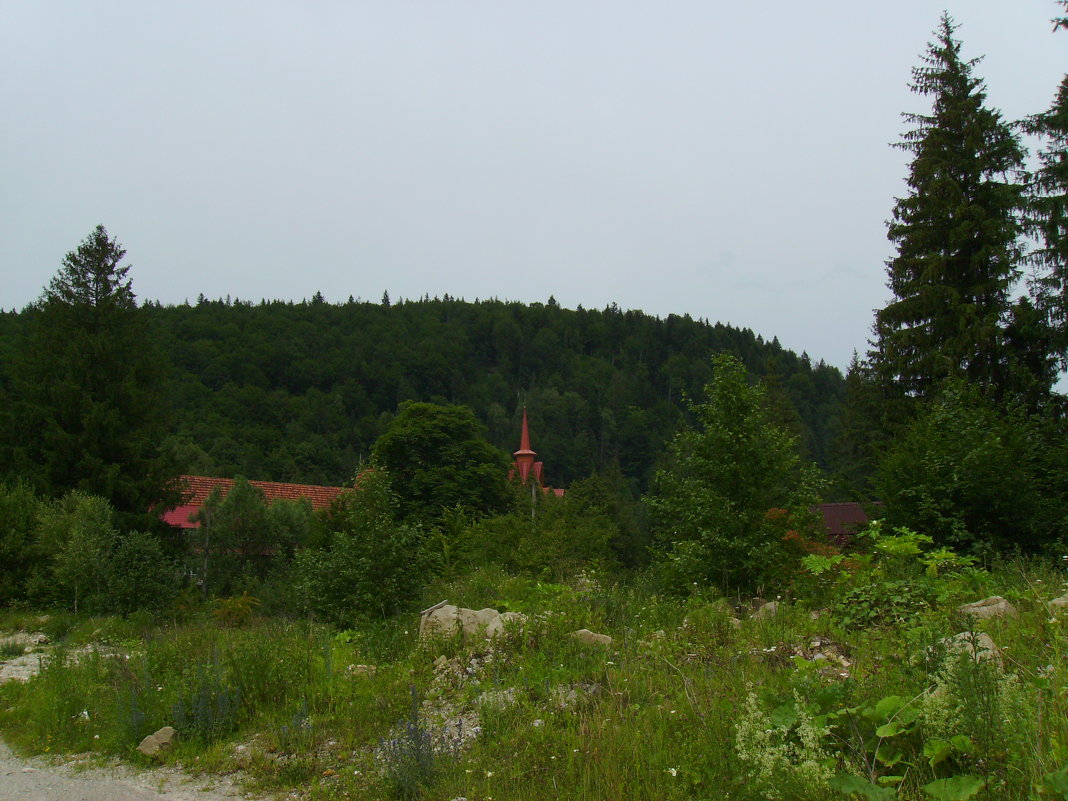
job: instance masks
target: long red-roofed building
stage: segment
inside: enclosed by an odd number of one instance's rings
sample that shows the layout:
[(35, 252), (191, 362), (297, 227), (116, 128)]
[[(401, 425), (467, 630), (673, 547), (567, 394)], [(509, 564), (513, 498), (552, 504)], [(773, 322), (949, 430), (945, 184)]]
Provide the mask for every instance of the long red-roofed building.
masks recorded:
[[(163, 521), (172, 526), (182, 529), (199, 529), (200, 523), (190, 519), (201, 509), (213, 490), (218, 488), (223, 496), (227, 495), (234, 485), (234, 479), (189, 475), (183, 475), (178, 478), (183, 491), (182, 504), (162, 514)], [(318, 511), (329, 506), (332, 501), (350, 488), (265, 481), (249, 481), (250, 485), (261, 491), (268, 505), (278, 500), (298, 500), (305, 498), (310, 501), (314, 510)]]

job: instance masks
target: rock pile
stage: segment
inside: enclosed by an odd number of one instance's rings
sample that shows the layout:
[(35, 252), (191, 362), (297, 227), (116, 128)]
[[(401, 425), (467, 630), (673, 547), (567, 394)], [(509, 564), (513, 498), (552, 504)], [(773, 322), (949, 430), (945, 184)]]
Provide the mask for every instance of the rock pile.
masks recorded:
[(515, 612), (507, 612), (501, 613), (494, 609), (488, 608), (477, 610), (459, 607), (443, 601), (423, 611), (420, 617), (420, 638), (424, 639), (439, 636), (449, 637), (461, 632), (465, 636), (495, 637), (504, 631), (506, 626), (523, 623), (526, 619), (525, 615)]

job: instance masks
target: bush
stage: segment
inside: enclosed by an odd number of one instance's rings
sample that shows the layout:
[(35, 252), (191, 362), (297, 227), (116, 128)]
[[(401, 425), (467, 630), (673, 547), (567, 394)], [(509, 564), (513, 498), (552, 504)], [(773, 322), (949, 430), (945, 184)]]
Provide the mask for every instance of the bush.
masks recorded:
[(180, 577), (177, 565), (164, 554), (158, 538), (149, 533), (136, 531), (119, 537), (109, 560), (106, 607), (110, 611), (126, 615), (139, 610), (158, 612), (171, 608), (178, 596)]
[(620, 530), (603, 510), (590, 506), (582, 496), (558, 497), (551, 493), (530, 492), (529, 487), (519, 488), (517, 509), (510, 513), (482, 520), (473, 526), (471, 535), (473, 562), (477, 564), (497, 564), (510, 571), (546, 578), (558, 579), (575, 573), (587, 566), (598, 568), (614, 565), (615, 559), (611, 545)]
[(366, 617), (383, 617), (418, 602), (419, 589), (427, 577), (428, 562), (422, 529), (397, 522), (397, 498), (390, 488), (389, 477), (383, 469), (361, 473), (357, 489), (336, 502), (328, 518), (329, 543), (326, 547), (308, 548), (298, 553), (293, 567), (295, 589), (303, 606), (328, 622), (344, 627)]
[(690, 405), (698, 427), (678, 433), (669, 447), (668, 463), (655, 474), (653, 492), (647, 497), (655, 525), (660, 573), (678, 588), (690, 588), (694, 582), (721, 587), (724, 591), (756, 588), (762, 584), (782, 581), (787, 564), (795, 560), (783, 538), (781, 519), (768, 517), (768, 510), (779, 507), (798, 518), (816, 503), (819, 484), (817, 468), (802, 461), (796, 438), (772, 421), (764, 401), (764, 388), (749, 383), (745, 369), (736, 358), (725, 354), (714, 357), (714, 380), (705, 387), (706, 401)]
[(936, 543), (967, 551), (982, 552), (1020, 547), (1031, 550), (1055, 538), (1064, 526), (1059, 511), (1063, 488), (1053, 485), (1044, 464), (1049, 447), (1038, 443), (1056, 441), (1055, 437), (1037, 436), (1038, 419), (1028, 419), (1018, 408), (1001, 409), (982, 396), (978, 389), (962, 383), (952, 383), (905, 431), (879, 464), (876, 485), (891, 525), (908, 525), (930, 534)]

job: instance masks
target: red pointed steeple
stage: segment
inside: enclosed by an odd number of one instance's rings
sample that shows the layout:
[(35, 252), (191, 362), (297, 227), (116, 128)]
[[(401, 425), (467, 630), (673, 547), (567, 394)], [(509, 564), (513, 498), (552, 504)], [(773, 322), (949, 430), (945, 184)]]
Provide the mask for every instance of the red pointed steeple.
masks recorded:
[(512, 468), (509, 473), (510, 480), (517, 476), (521, 484), (525, 485), (533, 478), (533, 486), (538, 487), (544, 493), (551, 492), (558, 496), (564, 495), (564, 490), (550, 488), (543, 483), (543, 462), (535, 461), (536, 453), (531, 447), (526, 410), (524, 406), (522, 420), (520, 448), (513, 453), (514, 461)]
[(528, 456), (532, 457), (537, 454), (531, 448), (528, 428), (527, 413), (524, 406), (521, 433), (521, 439), (520, 448), (512, 455), (518, 458), (521, 456)]
[(513, 453), (515, 460), (515, 466), (518, 471), (521, 483), (527, 483), (531, 470), (534, 465), (534, 458), (537, 454), (530, 447), (530, 443), (526, 410), (524, 406), (521, 433), (521, 441), (519, 450)]

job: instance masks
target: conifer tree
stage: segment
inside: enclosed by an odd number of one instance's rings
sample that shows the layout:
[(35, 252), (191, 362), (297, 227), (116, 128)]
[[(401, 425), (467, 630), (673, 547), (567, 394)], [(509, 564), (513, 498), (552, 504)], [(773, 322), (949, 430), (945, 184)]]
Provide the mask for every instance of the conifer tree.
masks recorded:
[[(1041, 244), (1030, 256), (1038, 270), (1033, 288), (1039, 310), (1043, 312), (1052, 332), (1053, 348), (1063, 367), (1068, 368), (1068, 74), (1065, 74), (1050, 109), (1025, 120), (1024, 129), (1044, 139), (1045, 144), (1038, 154), (1039, 167), (1029, 178), (1028, 187), (1031, 229)], [(1055, 29), (1068, 29), (1068, 17), (1053, 19)], [(1061, 1), (1068, 11), (1068, 0)]]
[(31, 480), (42, 492), (56, 497), (74, 489), (107, 499), (129, 524), (142, 523), (153, 505), (168, 499), (168, 488), (175, 473), (160, 454), (159, 446), (168, 428), (162, 365), (150, 344), (143, 314), (136, 304), (127, 267), (121, 264), (126, 251), (99, 225), (76, 249), (65, 256), (62, 266), (30, 313), (28, 336), (16, 365), (15, 387), (16, 401), (15, 425), (9, 434), (10, 460), (4, 467)]
[(903, 115), (912, 127), (898, 146), (912, 153), (907, 197), (897, 199), (887, 233), (898, 252), (887, 264), (893, 300), (875, 315), (876, 350), (870, 355), (880, 383), (897, 395), (927, 398), (945, 378), (956, 375), (975, 381), (996, 398), (1005, 396), (1010, 356), (1004, 333), (1011, 307), (1010, 292), (1020, 273), (1022, 188), (1009, 178), (1022, 167), (1024, 151), (1016, 135), (997, 110), (987, 108), (984, 83), (973, 74), (979, 59), (963, 60), (954, 21), (945, 13), (920, 66), (913, 69), (912, 91), (932, 99), (931, 113)]

